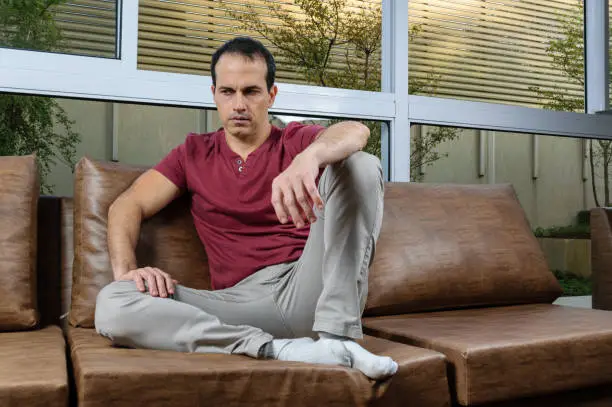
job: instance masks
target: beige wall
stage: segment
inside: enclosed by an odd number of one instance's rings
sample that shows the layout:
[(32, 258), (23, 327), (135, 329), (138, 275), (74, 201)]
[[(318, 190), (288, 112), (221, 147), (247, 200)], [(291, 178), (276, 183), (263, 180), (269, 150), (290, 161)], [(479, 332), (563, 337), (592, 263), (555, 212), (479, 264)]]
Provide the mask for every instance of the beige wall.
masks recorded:
[[(110, 161), (113, 157), (113, 118), (114, 114), (116, 137), (118, 144), (118, 162), (141, 166), (153, 166), (173, 148), (182, 142), (189, 132), (206, 132), (219, 128), (221, 124), (218, 119), (216, 112), (196, 109), (176, 108), (128, 104), (116, 104), (113, 110), (113, 103), (58, 99), (59, 103), (65, 108), (69, 117), (76, 122), (72, 129), (81, 135), (81, 141), (77, 148), (77, 160), (84, 156), (100, 160)], [(73, 187), (74, 177), (69, 167), (59, 162), (53, 168), (47, 179), (54, 186), (54, 195), (63, 196), (73, 196)]]
[[(438, 149), (442, 152), (448, 152), (449, 156), (440, 160), (425, 170), (423, 182), (478, 183), (512, 183), (533, 228), (572, 224), (578, 211), (593, 207), (590, 180), (583, 181), (582, 141), (580, 139), (497, 132), (484, 132), (484, 160), (486, 164), (483, 176), (479, 176), (479, 130), (461, 130), (457, 139), (443, 144)], [(534, 173), (535, 164), (534, 157), (536, 153), (539, 161), (538, 172)], [(413, 132), (419, 131), (418, 126), (414, 126)], [(538, 140), (535, 144), (534, 137)]]
[[(76, 154), (77, 159), (86, 155), (94, 159), (103, 160), (110, 160), (112, 156), (111, 136), (112, 132), (112, 112), (110, 103), (63, 99), (58, 99), (59, 104), (66, 110), (68, 117), (75, 121), (72, 128), (81, 135), (81, 142), (78, 146)], [(57, 163), (52, 169), (46, 180), (54, 186), (54, 195), (63, 196), (73, 196), (73, 177), (72, 170), (63, 163)]]

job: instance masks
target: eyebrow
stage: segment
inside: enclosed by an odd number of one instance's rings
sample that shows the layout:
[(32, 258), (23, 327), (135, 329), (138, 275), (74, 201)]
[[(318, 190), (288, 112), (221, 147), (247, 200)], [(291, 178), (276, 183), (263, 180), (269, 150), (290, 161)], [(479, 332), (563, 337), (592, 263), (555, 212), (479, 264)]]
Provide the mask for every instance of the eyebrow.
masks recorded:
[[(252, 90), (260, 90), (262, 89), (261, 86), (257, 85), (253, 85), (243, 88), (243, 90), (244, 92)], [(228, 86), (220, 86), (219, 89), (222, 90), (230, 90), (235, 91), (235, 88)]]

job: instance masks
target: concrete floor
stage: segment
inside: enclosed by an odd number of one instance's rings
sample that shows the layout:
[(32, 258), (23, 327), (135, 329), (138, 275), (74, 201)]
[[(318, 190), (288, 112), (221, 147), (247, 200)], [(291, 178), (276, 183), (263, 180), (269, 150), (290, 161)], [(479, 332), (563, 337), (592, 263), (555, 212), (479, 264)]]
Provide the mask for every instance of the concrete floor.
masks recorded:
[(571, 296), (569, 297), (561, 297), (554, 302), (554, 304), (573, 307), (584, 308), (592, 308), (592, 300), (591, 296)]

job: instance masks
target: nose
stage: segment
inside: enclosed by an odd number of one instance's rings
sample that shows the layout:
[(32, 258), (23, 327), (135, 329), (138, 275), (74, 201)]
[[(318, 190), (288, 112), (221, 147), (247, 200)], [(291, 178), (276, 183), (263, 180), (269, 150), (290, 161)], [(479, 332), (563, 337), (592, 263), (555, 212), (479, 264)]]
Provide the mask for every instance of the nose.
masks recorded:
[(238, 112), (242, 112), (247, 109), (246, 108), (245, 99), (243, 95), (237, 91), (235, 101), (234, 110)]

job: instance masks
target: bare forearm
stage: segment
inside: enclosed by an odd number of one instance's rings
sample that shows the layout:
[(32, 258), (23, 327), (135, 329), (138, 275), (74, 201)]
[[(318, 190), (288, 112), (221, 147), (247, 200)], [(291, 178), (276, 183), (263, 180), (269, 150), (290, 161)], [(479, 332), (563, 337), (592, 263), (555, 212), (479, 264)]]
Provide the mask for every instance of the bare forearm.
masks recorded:
[(309, 147), (304, 150), (302, 154), (309, 155), (318, 162), (320, 168), (345, 159), (354, 153), (364, 148), (367, 143), (370, 133), (369, 128), (358, 122), (347, 121), (335, 124), (326, 129)]
[(138, 240), (142, 218), (141, 208), (121, 197), (110, 207), (108, 221), (108, 241), (110, 257), (115, 280), (119, 279), (120, 276), (136, 268), (137, 264), (135, 250)]

